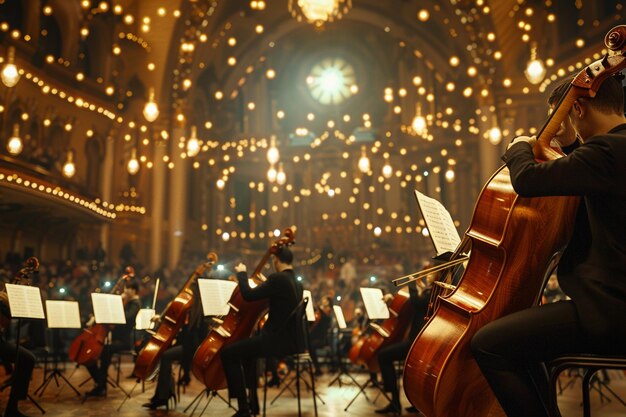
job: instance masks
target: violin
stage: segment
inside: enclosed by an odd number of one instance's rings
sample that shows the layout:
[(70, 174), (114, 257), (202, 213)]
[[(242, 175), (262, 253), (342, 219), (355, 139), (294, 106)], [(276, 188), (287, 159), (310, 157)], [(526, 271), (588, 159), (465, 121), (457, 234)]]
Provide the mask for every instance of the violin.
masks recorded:
[(170, 347), (186, 319), (194, 301), (191, 286), (197, 279), (202, 276), (207, 269), (217, 262), (218, 258), (214, 252), (210, 252), (207, 256), (207, 261), (197, 267), (187, 280), (179, 293), (166, 307), (164, 311), (161, 315), (161, 323), (157, 331), (153, 334), (148, 342), (140, 352), (136, 360), (133, 374), (141, 380), (150, 380), (154, 378), (159, 370), (160, 358), (163, 353)]
[[(113, 325), (105, 324), (96, 324), (84, 330), (81, 334), (75, 338), (69, 348), (68, 355), (69, 359), (76, 362), (79, 366), (92, 363), (98, 360), (102, 352), (106, 338)], [(112, 294), (120, 294), (123, 290), (125, 283), (135, 276), (135, 272), (133, 267), (127, 266), (123, 275), (118, 280), (109, 293)]]
[[(497, 403), (495, 397), (472, 355), (470, 345), (472, 338), (481, 327), (498, 318), (537, 304), (545, 281), (558, 262), (560, 254), (568, 242), (572, 232), (579, 201), (578, 197), (562, 197), (522, 198), (513, 190), (508, 169), (504, 166), (497, 171), (483, 188), (475, 207), (471, 224), (465, 234), (471, 245), (471, 253), (464, 273), (455, 289), (449, 294), (441, 296), (436, 310), (415, 340), (405, 362), (404, 385), (407, 397), (412, 404), (427, 417), (485, 417)], [(626, 68), (626, 26), (622, 25), (611, 30), (605, 38), (605, 44), (611, 52), (581, 71), (575, 78), (540, 132), (533, 150), (536, 159), (540, 162), (563, 157), (562, 153), (552, 148), (550, 143), (575, 101), (580, 98), (594, 96), (604, 80)], [(460, 255), (458, 249), (453, 257)]]
[[(267, 299), (251, 302), (245, 301), (237, 285), (229, 301), (230, 309), (227, 315), (222, 318), (214, 318), (216, 325), (210, 330), (208, 335), (197, 349), (192, 362), (192, 371), (195, 377), (204, 383), (207, 389), (217, 391), (228, 387), (220, 356), (221, 349), (229, 344), (251, 336), (257, 324), (265, 314), (269, 307)], [(292, 229), (286, 227), (281, 235), (269, 248), (255, 269), (250, 278), (257, 285), (261, 282), (259, 278), (262, 269), (268, 261), (271, 255), (277, 252), (281, 247), (290, 245), (294, 243), (295, 233)]]

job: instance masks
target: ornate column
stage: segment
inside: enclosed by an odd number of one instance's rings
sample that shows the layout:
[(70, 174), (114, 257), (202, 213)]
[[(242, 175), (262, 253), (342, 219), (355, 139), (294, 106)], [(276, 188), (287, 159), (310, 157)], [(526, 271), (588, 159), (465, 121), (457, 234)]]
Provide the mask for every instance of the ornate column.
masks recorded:
[[(168, 255), (168, 266), (172, 268), (175, 267), (179, 260), (185, 238), (186, 197), (186, 171), (187, 167), (186, 160), (181, 158), (180, 151), (176, 146), (172, 146), (170, 161), (174, 163), (174, 167), (170, 170), (169, 193), (170, 197), (169, 206), (169, 223), (168, 238), (169, 242)], [(180, 137), (184, 137), (185, 133), (183, 128), (177, 127), (172, 130), (172, 145), (177, 144)]]
[[(109, 173), (115, 172), (114, 165), (114, 155), (115, 149), (114, 134), (114, 130), (111, 129), (104, 140), (105, 140), (105, 153), (102, 168), (101, 182), (102, 200), (111, 203), (112, 191), (112, 177)], [(110, 244), (109, 246), (110, 234), (110, 224), (106, 222), (102, 224), (100, 231), (100, 239), (103, 250), (109, 254), (109, 259), (113, 259), (109, 252)]]
[(150, 267), (153, 272), (164, 264), (163, 260), (164, 256), (162, 248), (164, 200), (165, 189), (164, 184), (166, 184), (166, 166), (163, 157), (165, 154), (166, 146), (165, 142), (157, 141), (153, 145), (154, 163), (152, 170), (150, 225), (151, 235), (150, 258)]

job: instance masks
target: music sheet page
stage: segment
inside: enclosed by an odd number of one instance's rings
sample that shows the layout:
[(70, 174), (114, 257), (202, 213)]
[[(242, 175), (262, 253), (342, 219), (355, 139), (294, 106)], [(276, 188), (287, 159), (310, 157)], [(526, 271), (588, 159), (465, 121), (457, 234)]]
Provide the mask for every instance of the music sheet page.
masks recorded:
[(126, 324), (126, 321), (123, 304), (121, 295), (112, 294), (92, 293), (91, 295), (95, 319), (97, 324)]
[(42, 301), (40, 291), (38, 287), (28, 286), (24, 285), (6, 284), (6, 290), (9, 301), (9, 305), (12, 317), (17, 318), (24, 318), (45, 319)]
[(48, 326), (50, 328), (81, 328), (79, 308), (79, 303), (76, 301), (52, 300), (46, 300), (46, 311)]
[(419, 207), (438, 255), (448, 252), (455, 252), (461, 240), (450, 214), (440, 202), (423, 194), (416, 190), (415, 193)]
[(336, 318), (339, 329), (343, 329), (347, 328), (347, 326), (343, 312), (340, 306), (334, 304), (333, 308)]
[(228, 314), (230, 307), (228, 303), (232, 295), (237, 284), (236, 282), (223, 280), (209, 279), (198, 279), (198, 284), (200, 291), (200, 297), (202, 302), (203, 312), (205, 316), (224, 316)]
[(303, 299), (308, 298), (308, 302), (306, 305), (306, 313), (307, 321), (312, 322), (316, 321), (315, 320), (315, 314), (313, 304), (312, 295), (310, 291), (308, 290), (303, 290)]
[(360, 290), (363, 300), (369, 319), (373, 320), (376, 319), (386, 319), (390, 317), (390, 314), (387, 306), (383, 298), (383, 291), (379, 288), (363, 288), (363, 286)]

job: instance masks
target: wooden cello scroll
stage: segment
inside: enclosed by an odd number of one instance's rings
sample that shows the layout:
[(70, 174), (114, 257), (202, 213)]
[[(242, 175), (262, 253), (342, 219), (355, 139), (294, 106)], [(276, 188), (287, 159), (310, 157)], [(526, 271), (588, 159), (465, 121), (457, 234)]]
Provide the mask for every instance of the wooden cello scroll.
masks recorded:
[(183, 324), (188, 313), (194, 301), (192, 285), (208, 269), (217, 262), (218, 257), (214, 252), (210, 252), (207, 256), (207, 261), (198, 266), (188, 278), (178, 295), (168, 304), (161, 315), (161, 323), (157, 331), (153, 334), (148, 342), (140, 352), (135, 362), (134, 375), (141, 380), (150, 380), (154, 378), (158, 372), (161, 356), (171, 345)]
[[(417, 337), (405, 362), (404, 384), (407, 397), (413, 405), (427, 417), (486, 417), (497, 402), (495, 397), (472, 355), (470, 345), (472, 338), (480, 328), (501, 317), (537, 305), (546, 275), (556, 264), (571, 235), (579, 202), (579, 197), (560, 197), (522, 198), (514, 192), (507, 167), (501, 167), (483, 188), (476, 204), (470, 226), (465, 234), (471, 240), (471, 254), (462, 278), (453, 292), (440, 298), (438, 308)], [(533, 149), (535, 156), (540, 162), (555, 159), (563, 155), (550, 147), (550, 142), (575, 101), (582, 97), (593, 97), (603, 81), (626, 67), (626, 26), (620, 26), (611, 30), (605, 38), (611, 52), (579, 73), (538, 135), (538, 140)]]

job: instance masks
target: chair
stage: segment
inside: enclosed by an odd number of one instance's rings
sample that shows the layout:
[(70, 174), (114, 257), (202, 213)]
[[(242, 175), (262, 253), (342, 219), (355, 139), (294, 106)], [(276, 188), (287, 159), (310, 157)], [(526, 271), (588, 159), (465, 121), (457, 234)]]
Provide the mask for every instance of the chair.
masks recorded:
[(590, 391), (592, 388), (597, 389), (602, 397), (611, 400), (601, 391), (604, 387), (610, 394), (626, 407), (626, 403), (608, 386), (609, 380), (607, 379), (602, 380), (594, 376), (598, 371), (608, 369), (619, 369), (626, 370), (626, 357), (622, 356), (577, 355), (569, 355), (557, 358), (547, 364), (550, 377), (550, 385), (553, 390), (550, 397), (551, 403), (550, 405), (555, 415), (560, 415), (557, 398), (558, 380), (560, 373), (566, 369), (573, 368), (583, 368), (582, 381), (583, 413), (584, 417), (591, 417), (590, 398)]
[[(286, 379), (291, 371), (280, 382), (285, 384), (283, 388), (271, 402), (270, 405), (274, 403), (286, 390), (291, 390), (291, 386), (295, 381), (296, 387), (296, 395), (298, 403), (298, 416), (301, 417), (301, 397), (300, 382), (304, 382), (305, 386), (312, 391), (312, 395), (315, 415), (317, 417), (317, 397), (324, 403), (315, 390), (315, 382), (313, 362), (309, 353), (309, 342), (308, 325), (305, 313), (306, 304), (310, 299), (304, 297), (291, 314), (298, 314), (300, 326), (297, 327), (298, 352), (285, 357), (289, 362), (293, 363), (293, 367), (296, 375), (289, 380)], [(263, 417), (266, 415), (267, 385), (267, 372), (265, 372), (264, 381), (263, 406)], [(308, 373), (310, 377), (310, 383), (306, 381), (303, 376), (304, 371)], [(266, 358), (265, 364), (267, 371), (268, 358)]]

